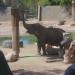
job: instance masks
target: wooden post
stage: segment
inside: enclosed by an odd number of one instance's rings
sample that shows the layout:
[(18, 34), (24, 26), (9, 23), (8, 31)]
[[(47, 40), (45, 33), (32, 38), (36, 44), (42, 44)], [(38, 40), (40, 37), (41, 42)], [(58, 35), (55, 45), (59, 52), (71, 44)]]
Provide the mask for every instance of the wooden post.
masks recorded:
[(12, 27), (12, 46), (13, 52), (9, 54), (8, 54), (6, 59), (8, 59), (6, 60), (11, 62), (12, 61), (13, 62), (17, 60), (19, 56), (20, 49), (19, 48), (19, 11), (17, 7), (17, 3), (16, 5), (17, 1), (16, 3), (17, 0), (12, 0), (11, 2), (12, 4), (11, 13)]
[(20, 52), (19, 47), (19, 14), (17, 6), (17, 4), (16, 0), (13, 0), (11, 1), (12, 5), (11, 13), (12, 17), (12, 47), (16, 54), (16, 55), (15, 59), (19, 57), (19, 50)]
[(12, 21), (12, 47), (15, 52), (17, 57), (19, 56), (19, 14), (17, 13), (19, 13), (17, 8), (14, 9), (14, 8), (11, 9)]

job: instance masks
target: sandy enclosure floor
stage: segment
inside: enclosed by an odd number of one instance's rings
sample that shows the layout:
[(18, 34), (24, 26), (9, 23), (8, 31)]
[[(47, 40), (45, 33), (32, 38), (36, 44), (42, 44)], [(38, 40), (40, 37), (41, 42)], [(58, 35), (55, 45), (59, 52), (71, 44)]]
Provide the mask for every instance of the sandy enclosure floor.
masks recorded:
[[(38, 56), (37, 53), (37, 49), (36, 45), (29, 45), (25, 46), (26, 47), (20, 49), (20, 56), (18, 61), (13, 63), (9, 62), (8, 65), (9, 63), (10, 68), (13, 72), (15, 75), (23, 74), (26, 75), (63, 75), (64, 71), (70, 64), (64, 64), (62, 59), (57, 58), (59, 57), (53, 56), (48, 57)], [(0, 22), (0, 36), (12, 36), (12, 25), (10, 21), (6, 22)], [(50, 22), (44, 21), (46, 22), (41, 22), (41, 24), (46, 26), (49, 27), (47, 26), (52, 26), (61, 28), (69, 32), (75, 32), (75, 26), (70, 26), (70, 24), (68, 23), (64, 25), (60, 26), (60, 24), (58, 27), (57, 23), (58, 22)], [(20, 23), (19, 28), (20, 32), (19, 30), (21, 36), (23, 36), (27, 34), (26, 31), (23, 26), (22, 23)], [(4, 53), (5, 55), (11, 52), (12, 50), (13, 49), (5, 48), (0, 48)], [(33, 23), (32, 21), (28, 21), (27, 23)], [(37, 22), (36, 20), (35, 22)]]
[[(36, 45), (32, 44), (34, 45), (28, 45), (23, 48), (20, 48), (20, 56), (18, 61), (16, 62), (11, 63), (11, 62), (8, 63), (10, 67), (11, 70), (13, 71), (14, 75), (24, 74), (25, 75), (63, 75), (64, 71), (70, 64), (65, 64), (63, 63), (63, 59), (59, 59), (58, 57), (54, 56), (48, 56), (50, 57), (43, 56), (45, 57), (37, 55), (37, 49)], [(4, 53), (4, 55), (5, 55), (11, 52), (12, 50), (13, 49), (5, 48), (0, 48)]]

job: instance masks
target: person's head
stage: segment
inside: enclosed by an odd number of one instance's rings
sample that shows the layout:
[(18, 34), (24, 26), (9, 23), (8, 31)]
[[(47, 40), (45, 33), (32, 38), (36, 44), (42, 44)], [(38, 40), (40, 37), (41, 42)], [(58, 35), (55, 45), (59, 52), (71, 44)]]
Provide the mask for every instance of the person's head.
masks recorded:
[(72, 65), (68, 67), (65, 71), (64, 75), (75, 75), (75, 64), (72, 64)]

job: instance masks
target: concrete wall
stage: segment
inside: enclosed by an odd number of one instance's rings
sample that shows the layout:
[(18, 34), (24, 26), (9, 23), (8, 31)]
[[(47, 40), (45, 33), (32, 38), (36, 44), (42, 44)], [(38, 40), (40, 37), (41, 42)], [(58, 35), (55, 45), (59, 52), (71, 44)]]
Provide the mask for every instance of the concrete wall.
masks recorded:
[(0, 12), (0, 21), (7, 21), (11, 20), (11, 7), (7, 7), (9, 8), (3, 9), (1, 7)]
[[(42, 20), (47, 21), (56, 20), (60, 20), (67, 19), (71, 17), (67, 11), (64, 11), (64, 8), (63, 8), (59, 6), (44, 6), (46, 7), (42, 7)], [(5, 10), (2, 11), (4, 12), (0, 11), (0, 21), (6, 21), (11, 20), (11, 7), (9, 7)]]
[(46, 7), (42, 7), (42, 20), (46, 20), (44, 21), (48, 20), (46, 21), (53, 20), (60, 20), (67, 19), (71, 17), (72, 16), (68, 14), (70, 13), (63, 8), (64, 7), (58, 6), (44, 6)]

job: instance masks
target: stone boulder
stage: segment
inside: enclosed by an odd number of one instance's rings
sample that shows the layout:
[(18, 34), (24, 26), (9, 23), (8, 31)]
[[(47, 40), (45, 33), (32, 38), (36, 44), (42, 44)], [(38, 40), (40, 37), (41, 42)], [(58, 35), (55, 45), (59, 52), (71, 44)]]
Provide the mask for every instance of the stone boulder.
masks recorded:
[(16, 53), (14, 51), (10, 53), (5, 56), (7, 62), (14, 62), (18, 60), (17, 56), (16, 58)]

